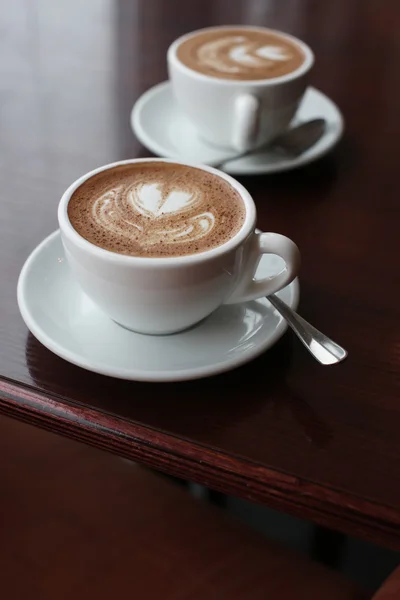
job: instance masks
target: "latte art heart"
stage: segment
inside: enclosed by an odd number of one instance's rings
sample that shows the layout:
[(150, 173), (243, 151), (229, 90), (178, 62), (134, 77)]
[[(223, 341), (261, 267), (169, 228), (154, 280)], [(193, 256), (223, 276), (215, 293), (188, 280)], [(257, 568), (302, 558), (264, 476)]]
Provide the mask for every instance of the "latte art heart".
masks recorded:
[[(205, 212), (193, 213), (194, 208), (202, 209), (199, 195), (195, 190), (192, 194), (181, 190), (173, 190), (163, 193), (162, 186), (158, 183), (146, 183), (126, 189), (123, 185), (109, 190), (95, 201), (92, 207), (92, 218), (94, 223), (113, 234), (128, 239), (132, 236), (132, 228), (136, 230), (136, 239), (142, 248), (148, 248), (157, 244), (161, 241), (165, 244), (178, 244), (184, 241), (194, 242), (209, 234), (214, 226), (215, 218), (212, 212)], [(149, 227), (148, 220), (152, 222)]]
[(152, 218), (157, 218), (166, 214), (176, 214), (190, 208), (196, 201), (196, 196), (195, 192), (191, 193), (179, 190), (173, 190), (164, 198), (160, 184), (156, 183), (151, 184), (144, 184), (137, 188), (132, 189), (128, 192), (129, 200), (134, 210), (145, 216)]
[(68, 215), (74, 228), (89, 241), (108, 250), (136, 256), (179, 256), (203, 251), (222, 244), (238, 231), (244, 222), (245, 210), (239, 194), (225, 181), (219, 177), (199, 169), (162, 162), (150, 163), (146, 162), (112, 168), (96, 175), (83, 184), (72, 196), (68, 208)]

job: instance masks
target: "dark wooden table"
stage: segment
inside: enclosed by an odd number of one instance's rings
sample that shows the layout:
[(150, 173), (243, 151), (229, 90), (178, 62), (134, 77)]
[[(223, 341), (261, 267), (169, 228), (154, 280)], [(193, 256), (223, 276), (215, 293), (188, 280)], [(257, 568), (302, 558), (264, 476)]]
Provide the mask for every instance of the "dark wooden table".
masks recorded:
[[(400, 257), (399, 139), (400, 71), (400, 4), (398, 0), (270, 0), (137, 0), (2, 1), (0, 29), (0, 411), (226, 493), (237, 495), (394, 548), (400, 548), (400, 286), (398, 261)], [(340, 105), (347, 122), (346, 138), (330, 156), (301, 171), (266, 177), (241, 178), (257, 203), (260, 227), (284, 233), (296, 240), (303, 253), (301, 314), (348, 349), (349, 360), (336, 368), (324, 368), (315, 363), (290, 333), (255, 362), (227, 375), (190, 383), (146, 384), (118, 381), (83, 371), (55, 356), (29, 335), (15, 304), (18, 273), (31, 250), (56, 227), (56, 207), (62, 192), (76, 177), (97, 166), (119, 159), (147, 155), (130, 131), (129, 116), (132, 105), (142, 92), (166, 77), (165, 53), (169, 43), (183, 32), (211, 24), (243, 23), (274, 26), (300, 36), (314, 48), (317, 59), (313, 83)]]

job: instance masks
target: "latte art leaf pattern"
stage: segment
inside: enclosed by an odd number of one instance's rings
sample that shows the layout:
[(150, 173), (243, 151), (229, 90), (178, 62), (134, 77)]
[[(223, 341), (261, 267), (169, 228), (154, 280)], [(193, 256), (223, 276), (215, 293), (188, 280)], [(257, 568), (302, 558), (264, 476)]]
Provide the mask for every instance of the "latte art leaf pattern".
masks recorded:
[(199, 48), (198, 53), (200, 62), (217, 71), (224, 72), (234, 72), (238, 73), (253, 68), (263, 68), (268, 63), (276, 61), (283, 61), (290, 60), (291, 56), (286, 48), (268, 45), (264, 46), (259, 46), (254, 42), (250, 41), (244, 36), (232, 36), (213, 41), (206, 43)]
[(287, 49), (277, 46), (264, 46), (256, 50), (256, 54), (268, 60), (275, 61), (286, 61), (290, 59), (290, 55), (288, 54)]
[(261, 28), (243, 28), (217, 27), (209, 29), (201, 30), (197, 33), (190, 36), (178, 46), (177, 53), (178, 58), (188, 67), (204, 74), (220, 78), (247, 80), (267, 79), (282, 76), (292, 72), (299, 68), (304, 61), (305, 55), (299, 44), (284, 34)]
[(189, 218), (186, 224), (174, 229), (168, 230), (159, 230), (154, 232), (154, 236), (151, 244), (155, 244), (159, 243), (160, 239), (169, 239), (172, 237), (172, 243), (176, 243), (182, 241), (186, 241), (190, 238), (190, 241), (196, 241), (209, 234), (214, 226), (215, 219), (212, 213), (203, 213), (196, 216)]

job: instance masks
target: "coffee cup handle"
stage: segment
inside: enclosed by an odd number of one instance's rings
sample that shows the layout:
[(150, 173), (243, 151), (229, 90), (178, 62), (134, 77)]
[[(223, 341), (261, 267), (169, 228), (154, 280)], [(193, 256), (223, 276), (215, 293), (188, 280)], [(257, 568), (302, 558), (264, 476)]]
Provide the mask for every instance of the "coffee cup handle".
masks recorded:
[[(225, 302), (225, 304), (234, 304), (257, 299), (274, 293), (291, 283), (298, 273), (300, 265), (300, 253), (298, 248), (294, 242), (285, 236), (275, 233), (254, 233), (252, 237), (246, 244), (237, 284), (234, 290)], [(263, 254), (272, 254), (277, 255), (285, 261), (285, 267), (280, 273), (261, 279), (254, 279), (257, 268)]]
[(259, 127), (260, 102), (256, 97), (250, 94), (242, 94), (236, 98), (234, 104), (233, 127), (233, 132), (232, 143), (235, 149), (239, 152), (245, 152), (252, 149), (256, 143)]

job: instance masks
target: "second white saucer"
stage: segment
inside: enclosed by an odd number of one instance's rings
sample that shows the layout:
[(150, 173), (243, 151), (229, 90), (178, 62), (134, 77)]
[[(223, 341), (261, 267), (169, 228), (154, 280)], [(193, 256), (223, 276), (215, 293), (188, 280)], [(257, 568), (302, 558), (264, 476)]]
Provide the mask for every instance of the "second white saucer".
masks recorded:
[[(173, 95), (171, 84), (167, 81), (159, 84), (144, 93), (134, 105), (131, 115), (131, 126), (139, 141), (155, 154), (163, 157), (203, 164), (214, 164), (224, 159), (227, 154), (226, 150), (211, 146), (199, 138), (193, 124), (180, 112)], [(338, 108), (326, 95), (311, 86), (306, 93), (293, 123), (323, 117), (326, 122), (326, 130), (323, 136), (310, 148), (300, 156), (295, 158), (282, 157), (270, 150), (263, 150), (242, 158), (229, 160), (223, 167), (226, 172), (237, 175), (273, 173), (292, 169), (305, 165), (316, 160), (326, 154), (339, 140), (343, 131), (343, 118)]]

